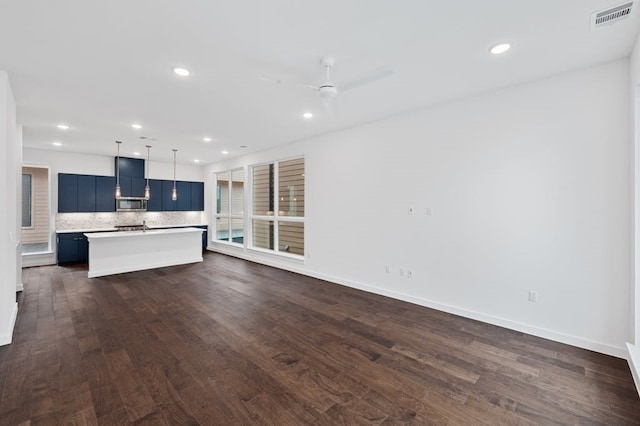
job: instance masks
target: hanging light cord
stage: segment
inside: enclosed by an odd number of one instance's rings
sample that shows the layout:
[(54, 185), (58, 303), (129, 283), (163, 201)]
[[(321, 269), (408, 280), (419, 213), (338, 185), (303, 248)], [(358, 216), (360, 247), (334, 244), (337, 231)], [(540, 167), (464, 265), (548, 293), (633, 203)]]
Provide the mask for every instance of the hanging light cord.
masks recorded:
[(175, 201), (177, 200), (176, 178), (176, 155), (177, 149), (173, 149), (174, 157), (174, 181), (172, 193), (172, 200)]
[(121, 141), (116, 141), (117, 147), (117, 151), (116, 172), (116, 177), (117, 179), (115, 191), (115, 195), (116, 199), (121, 198), (121, 189), (119, 183), (119, 161), (120, 161), (119, 157), (119, 153)]

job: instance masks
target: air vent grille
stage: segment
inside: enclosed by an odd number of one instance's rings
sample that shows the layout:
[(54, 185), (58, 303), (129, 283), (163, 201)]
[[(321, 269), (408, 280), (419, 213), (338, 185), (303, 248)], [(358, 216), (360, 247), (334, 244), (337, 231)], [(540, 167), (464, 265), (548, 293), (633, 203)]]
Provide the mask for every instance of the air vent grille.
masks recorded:
[(606, 26), (611, 25), (629, 17), (634, 2), (628, 2), (623, 4), (604, 10), (593, 13), (591, 17), (591, 28), (592, 30)]

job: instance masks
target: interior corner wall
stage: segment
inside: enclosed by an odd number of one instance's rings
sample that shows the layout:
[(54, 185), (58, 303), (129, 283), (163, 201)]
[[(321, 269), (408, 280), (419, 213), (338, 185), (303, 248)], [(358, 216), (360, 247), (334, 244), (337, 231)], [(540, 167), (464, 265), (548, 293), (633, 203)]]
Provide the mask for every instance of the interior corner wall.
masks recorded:
[(16, 128), (14, 148), (15, 182), (14, 184), (15, 192), (14, 196), (16, 209), (13, 208), (15, 224), (15, 273), (15, 287), (16, 291), (23, 291), (22, 272), (22, 126), (17, 124)]
[(17, 213), (16, 205), (18, 184), (17, 180), (19, 164), (16, 163), (21, 147), (17, 141), (16, 114), (16, 108), (7, 73), (0, 70), (0, 170), (3, 174), (0, 184), (0, 198), (4, 207), (0, 210), (0, 269), (2, 273), (0, 280), (0, 345), (11, 344), (13, 329), (17, 313), (16, 293), (17, 271), (16, 254), (19, 247)]
[[(208, 245), (212, 249), (324, 279), (620, 357), (626, 357), (625, 343), (630, 337), (630, 292), (631, 206), (629, 61), (625, 59), (380, 121), (212, 165), (207, 168), (207, 194), (213, 194), (213, 172), (300, 155), (305, 156), (305, 262), (292, 262), (213, 242)], [(413, 278), (401, 277), (400, 268), (413, 270)], [(529, 291), (538, 292), (538, 302), (528, 302)]]

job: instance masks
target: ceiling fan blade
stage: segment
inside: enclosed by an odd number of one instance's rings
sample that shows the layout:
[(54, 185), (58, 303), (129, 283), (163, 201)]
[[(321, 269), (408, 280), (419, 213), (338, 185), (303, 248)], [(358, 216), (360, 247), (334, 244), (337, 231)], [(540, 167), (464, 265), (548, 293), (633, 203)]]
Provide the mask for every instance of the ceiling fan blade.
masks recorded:
[(278, 85), (288, 85), (286, 86), (292, 85), (300, 87), (309, 88), (317, 91), (320, 87), (309, 85), (303, 84), (295, 82), (292, 83), (283, 81), (283, 80), (278, 79), (265, 76), (261, 76), (258, 78), (262, 81), (268, 82), (270, 83), (274, 83)]
[(269, 77), (265, 76), (260, 76), (259, 78), (261, 81), (270, 82), (277, 84), (282, 84), (282, 80)]
[(341, 92), (347, 91), (375, 81), (381, 79), (392, 76), (394, 74), (394, 70), (389, 67), (382, 67), (355, 78), (346, 81), (341, 84), (336, 85)]

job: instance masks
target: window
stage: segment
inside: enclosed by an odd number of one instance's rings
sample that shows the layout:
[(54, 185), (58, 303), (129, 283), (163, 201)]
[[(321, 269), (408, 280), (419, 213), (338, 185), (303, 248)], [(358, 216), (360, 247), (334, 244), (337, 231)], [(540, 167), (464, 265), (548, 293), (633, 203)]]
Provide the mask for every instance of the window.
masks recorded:
[(31, 228), (32, 226), (32, 184), (32, 174), (22, 174), (22, 228)]
[(44, 253), (48, 252), (51, 239), (50, 228), (50, 215), (49, 208), (50, 204), (49, 169), (45, 167), (37, 166), (22, 166), (22, 180), (21, 199), (22, 212), (21, 216), (22, 228), (22, 254)]
[(305, 205), (304, 198), (305, 194), (304, 179), (304, 158), (283, 161), (253, 166), (252, 171), (253, 192), (252, 196), (253, 204), (251, 219), (252, 241), (252, 247), (300, 256), (304, 256), (304, 213)]
[(244, 169), (236, 169), (216, 174), (216, 204), (215, 219), (216, 227), (215, 240), (240, 244), (244, 244)]

